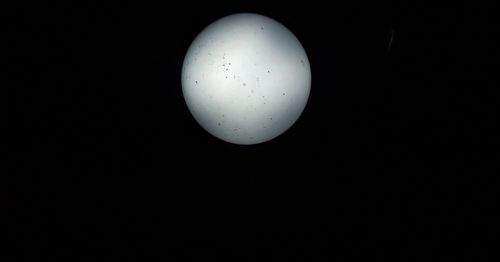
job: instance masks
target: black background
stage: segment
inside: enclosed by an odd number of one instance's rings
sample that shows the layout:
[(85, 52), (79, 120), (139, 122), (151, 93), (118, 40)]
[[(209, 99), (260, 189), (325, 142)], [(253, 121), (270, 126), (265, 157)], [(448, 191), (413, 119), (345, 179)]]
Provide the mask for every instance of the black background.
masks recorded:
[[(488, 257), (486, 245), (497, 238), (497, 228), (491, 227), (497, 212), (498, 180), (495, 175), (498, 145), (496, 125), (498, 96), (493, 75), (499, 68), (494, 62), (493, 37), (498, 31), (487, 29), (494, 11), (477, 11), (457, 2), (454, 6), (387, 4), (358, 5), (354, 4), (271, 3), (250, 1), (206, 4), (164, 2), (160, 4), (131, 3), (42, 5), (3, 8), (2, 15), (7, 18), (7, 48), (9, 111), (9, 161), (14, 167), (3, 184), (2, 203), (7, 219), (2, 229), (8, 241), (6, 257), (38, 260), (91, 261), (110, 258), (125, 261), (346, 261), (368, 258), (375, 260), (391, 258), (425, 260), (455, 256)], [(181, 95), (180, 76), (183, 57), (194, 37), (207, 25), (220, 17), (239, 12), (255, 12), (275, 18), (297, 35), (310, 59), (313, 81), (309, 102), (299, 121), (283, 135), (267, 143), (251, 146), (237, 146), (218, 140), (199, 127), (190, 114)], [(392, 46), (388, 49), (391, 32), (395, 31)]]

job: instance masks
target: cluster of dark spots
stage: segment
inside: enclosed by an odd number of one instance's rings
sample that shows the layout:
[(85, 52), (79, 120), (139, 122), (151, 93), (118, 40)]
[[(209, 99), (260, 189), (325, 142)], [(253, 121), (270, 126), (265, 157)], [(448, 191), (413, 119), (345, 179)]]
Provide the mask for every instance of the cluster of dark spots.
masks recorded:
[[(229, 70), (229, 65), (230, 67), (231, 63), (224, 63), (220, 66), (222, 66), (222, 71), (224, 72), (228, 72)], [(235, 75), (233, 75), (233, 78), (235, 78)], [(227, 76), (226, 78), (228, 78)], [(224, 57), (223, 58), (224, 60)]]

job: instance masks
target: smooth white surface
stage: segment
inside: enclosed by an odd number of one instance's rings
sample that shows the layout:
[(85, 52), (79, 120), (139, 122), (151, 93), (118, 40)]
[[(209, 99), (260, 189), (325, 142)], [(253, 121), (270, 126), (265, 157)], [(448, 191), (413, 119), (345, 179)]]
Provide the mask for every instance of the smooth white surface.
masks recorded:
[(195, 120), (209, 133), (227, 142), (238, 144), (255, 144), (270, 140), (280, 135), (292, 126), (301, 114), (307, 102), (310, 93), (311, 75), (309, 62), (303, 47), (294, 35), (283, 25), (267, 17), (255, 14), (235, 14), (220, 19), (211, 24), (196, 37), (186, 54), (182, 70), (182, 90), (187, 105)]

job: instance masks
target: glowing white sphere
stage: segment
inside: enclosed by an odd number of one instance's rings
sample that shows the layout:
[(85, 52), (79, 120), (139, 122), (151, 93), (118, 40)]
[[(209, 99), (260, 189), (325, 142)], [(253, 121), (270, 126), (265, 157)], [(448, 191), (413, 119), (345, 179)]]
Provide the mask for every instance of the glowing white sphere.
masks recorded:
[(228, 142), (238, 144), (255, 144), (270, 140), (280, 135), (292, 126), (300, 116), (308, 101), (311, 83), (311, 74), (309, 62), (305, 51), (296, 37), (286, 27), (274, 20), (261, 15), (244, 13), (227, 16), (216, 21), (204, 29), (194, 40), (188, 50), (184, 60), (182, 71), (182, 90), (188, 108), (195, 119), (204, 129), (214, 136)]

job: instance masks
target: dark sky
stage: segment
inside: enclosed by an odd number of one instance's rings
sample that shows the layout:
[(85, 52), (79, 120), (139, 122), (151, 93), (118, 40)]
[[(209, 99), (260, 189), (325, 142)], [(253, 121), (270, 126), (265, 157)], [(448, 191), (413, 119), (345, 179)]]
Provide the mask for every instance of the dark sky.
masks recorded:
[[(127, 261), (346, 261), (368, 258), (375, 260), (415, 258), (422, 261), (456, 255), (489, 256), (483, 244), (494, 240), (497, 231), (490, 227), (498, 200), (498, 179), (494, 176), (498, 157), (498, 133), (495, 125), (498, 100), (497, 82), (491, 78), (499, 66), (482, 58), (496, 55), (491, 45), (474, 46), (470, 43), (490, 42), (495, 34), (468, 22), (490, 23), (493, 12), (470, 12), (464, 5), (445, 6), (373, 4), (369, 6), (333, 3), (314, 5), (307, 3), (268, 4), (251, 1), (200, 5), (191, 2), (179, 3), (164, 0), (162, 4), (125, 3), (22, 6), (2, 9), (2, 17), (7, 17), (8, 49), (9, 154), (15, 167), (2, 185), (2, 209), (7, 211), (7, 221), (2, 228), (9, 243), (7, 256), (35, 260), (93, 261), (112, 258)], [(266, 15), (284, 24), (299, 38), (309, 57), (312, 73), (312, 86), (308, 105), (298, 122), (284, 134), (269, 142), (252, 146), (232, 145), (212, 137), (193, 120), (183, 100), (180, 83), (181, 64), (191, 41), (204, 27), (220, 17), (239, 12), (253, 12)], [(465, 236), (478, 240), (456, 251)], [(474, 55), (464, 52), (474, 48)]]

